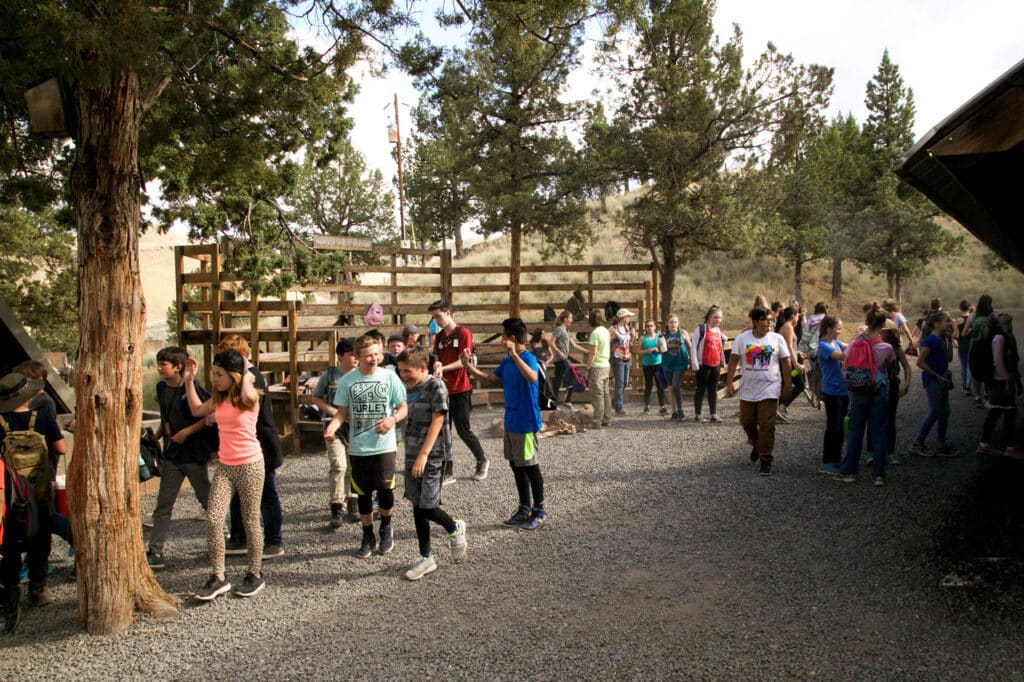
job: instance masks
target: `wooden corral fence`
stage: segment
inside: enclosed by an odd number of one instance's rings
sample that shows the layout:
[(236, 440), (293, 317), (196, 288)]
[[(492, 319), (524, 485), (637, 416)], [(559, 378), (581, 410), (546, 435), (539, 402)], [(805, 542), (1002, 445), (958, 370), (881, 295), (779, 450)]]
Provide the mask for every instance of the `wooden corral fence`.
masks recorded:
[[(549, 331), (551, 324), (544, 321), (544, 309), (549, 306), (560, 313), (573, 290), (581, 288), (589, 307), (613, 300), (637, 313), (637, 323), (658, 316), (658, 272), (653, 264), (547, 265), (522, 266), (517, 276), (506, 266), (460, 266), (453, 264), (451, 251), (373, 247), (379, 263), (346, 265), (328, 284), (293, 287), (282, 300), (239, 294), (239, 276), (224, 270), (222, 250), (214, 244), (175, 246), (176, 307), (179, 344), (200, 356), (207, 384), (216, 344), (227, 334), (239, 334), (249, 341), (253, 360), (268, 377), (278, 423), (285, 442), (298, 452), (302, 430), (319, 431), (321, 424), (300, 419), (301, 406), (310, 401), (296, 377), (323, 372), (334, 360), (334, 348), (339, 338), (359, 336), (368, 329), (361, 320), (368, 303), (380, 303), (386, 319), (377, 328), (386, 336), (400, 331), (405, 324), (417, 324), (425, 343), (429, 318), (427, 308), (431, 301), (443, 298), (453, 302), (455, 320), (473, 330), (481, 368), (493, 367), (502, 353), (500, 342), (501, 320), (510, 316), (510, 282), (519, 282), (519, 314), (531, 329), (540, 326)], [(500, 402), (500, 391), (474, 391), (474, 402)], [(576, 320), (572, 331), (588, 331), (586, 320)], [(556, 282), (538, 281), (543, 277), (553, 275)], [(494, 275), (502, 276), (501, 281), (484, 281)]]

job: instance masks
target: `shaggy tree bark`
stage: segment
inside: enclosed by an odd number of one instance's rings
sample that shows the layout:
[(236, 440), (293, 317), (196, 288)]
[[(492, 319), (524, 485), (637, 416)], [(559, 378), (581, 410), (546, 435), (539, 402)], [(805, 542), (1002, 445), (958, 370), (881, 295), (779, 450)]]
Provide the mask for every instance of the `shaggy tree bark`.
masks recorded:
[(120, 73), (102, 85), (79, 84), (76, 94), (79, 121), (75, 135), (76, 152), (71, 179), (72, 201), (78, 235), (80, 341), (74, 379), (77, 398), (75, 444), (69, 475), (69, 500), (75, 545), (80, 624), (91, 634), (114, 633), (130, 624), (136, 610), (159, 617), (177, 614), (176, 600), (161, 589), (146, 562), (140, 529), (138, 457), (142, 399), (141, 365), (145, 324), (145, 306), (140, 277), (138, 251), (142, 181), (139, 173), (138, 136), (142, 111), (138, 78), (134, 73)]

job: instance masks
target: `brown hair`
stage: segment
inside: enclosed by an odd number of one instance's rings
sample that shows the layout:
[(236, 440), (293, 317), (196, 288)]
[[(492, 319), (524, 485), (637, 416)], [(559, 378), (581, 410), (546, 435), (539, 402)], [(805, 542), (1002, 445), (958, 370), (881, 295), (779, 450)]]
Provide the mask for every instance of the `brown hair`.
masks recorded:
[(396, 362), (413, 367), (426, 367), (429, 361), (429, 354), (427, 350), (417, 346), (416, 348), (408, 349), (399, 354)]
[(230, 334), (223, 337), (218, 345), (218, 351), (230, 350), (234, 350), (246, 357), (250, 357), (250, 346), (245, 338), (237, 334)]
[(370, 334), (364, 334), (356, 339), (353, 350), (358, 357), (365, 348), (374, 345), (380, 345), (381, 343), (379, 339), (375, 336)]
[(46, 367), (41, 362), (33, 360), (26, 360), (15, 367), (13, 371), (21, 374), (27, 379), (34, 380), (45, 379), (47, 375)]
[[(871, 307), (866, 314), (865, 321), (869, 330), (877, 330), (882, 328), (888, 318), (886, 313), (877, 302), (872, 302)], [(893, 299), (886, 299), (891, 301)]]

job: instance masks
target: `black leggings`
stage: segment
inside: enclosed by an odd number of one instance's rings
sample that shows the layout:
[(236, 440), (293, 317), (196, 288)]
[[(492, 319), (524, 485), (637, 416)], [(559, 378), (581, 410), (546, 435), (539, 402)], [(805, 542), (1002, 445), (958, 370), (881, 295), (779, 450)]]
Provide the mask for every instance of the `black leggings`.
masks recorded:
[(543, 482), (539, 464), (521, 467), (517, 467), (510, 461), (519, 497), (520, 504), (527, 507), (531, 506), (531, 491), (533, 500), (533, 507), (543, 508), (544, 497)]
[(707, 394), (707, 400), (711, 415), (717, 413), (717, 400), (718, 386), (721, 370), (721, 366), (717, 366), (700, 365), (696, 379), (696, 386), (694, 398), (694, 402), (695, 414), (700, 415), (701, 411), (701, 407), (705, 393)]
[[(568, 366), (566, 360), (556, 360), (554, 364), (553, 387), (556, 400), (558, 399), (558, 395), (562, 387), (565, 383), (565, 377), (568, 373)], [(571, 402), (572, 395), (574, 390), (571, 386), (567, 386), (564, 402)]]
[(431, 550), (430, 527), (429, 522), (432, 521), (441, 526), (449, 533), (455, 532), (456, 524), (447, 513), (440, 508), (425, 509), (414, 505), (413, 509), (415, 529), (421, 555), (426, 556), (430, 554)]
[(644, 403), (645, 407), (649, 407), (652, 387), (652, 384), (657, 390), (657, 395), (660, 407), (665, 407), (665, 396), (664, 389), (661, 385), (657, 383), (655, 374), (660, 367), (659, 365), (643, 365), (644, 387)]

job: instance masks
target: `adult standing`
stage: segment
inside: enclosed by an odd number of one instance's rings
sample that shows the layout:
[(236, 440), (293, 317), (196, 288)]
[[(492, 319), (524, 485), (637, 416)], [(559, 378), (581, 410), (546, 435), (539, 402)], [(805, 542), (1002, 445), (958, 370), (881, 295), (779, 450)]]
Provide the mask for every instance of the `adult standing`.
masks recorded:
[[(453, 317), (451, 304), (446, 300), (437, 300), (429, 306), (428, 311), (439, 328), (434, 340), (434, 374), (444, 380), (449, 393), (449, 409), (450, 419), (460, 437), (476, 458), (476, 467), (472, 480), (483, 481), (488, 475), (489, 463), (479, 439), (472, 430), (470, 420), (472, 405), (472, 388), (468, 373), (460, 360), (465, 351), (473, 352), (473, 336), (469, 329), (456, 323)], [(448, 460), (443, 483), (454, 483), (453, 462)]]
[(770, 330), (771, 323), (769, 310), (759, 307), (751, 310), (749, 316), (753, 329), (741, 333), (734, 342), (727, 369), (726, 390), (730, 397), (737, 394), (734, 382), (737, 367), (742, 367), (742, 380), (738, 394), (740, 403), (740, 422), (752, 447), (750, 458), (752, 462), (760, 461), (759, 473), (767, 477), (772, 471), (776, 418), (780, 398), (788, 398), (791, 392), (790, 353), (787, 343), (782, 336)]
[[(566, 309), (558, 317), (552, 330), (550, 347), (554, 360), (554, 369), (553, 384), (556, 401), (565, 377), (569, 372), (570, 354), (573, 348), (584, 354), (588, 350), (579, 345), (568, 331), (574, 320), (574, 313)], [(566, 389), (564, 404), (571, 409), (573, 408), (572, 402), (573, 388), (570, 384)]]
[(593, 416), (592, 427), (606, 427), (610, 424), (611, 400), (609, 389), (610, 365), (609, 351), (610, 345), (610, 333), (606, 327), (603, 312), (595, 308), (590, 311), (589, 318), (589, 323), (592, 329), (589, 338), (590, 349), (588, 355), (586, 364), (588, 372), (588, 386), (594, 411)]
[(632, 312), (627, 309), (621, 308), (616, 312), (614, 322), (609, 329), (611, 344), (611, 368), (614, 385), (612, 400), (612, 406), (616, 414), (620, 416), (624, 414), (624, 392), (629, 380), (631, 361), (631, 349), (636, 340), (634, 332), (630, 324)]
[(694, 396), (695, 421), (706, 422), (701, 416), (703, 400), (706, 394), (711, 421), (716, 423), (721, 421), (717, 414), (718, 383), (722, 369), (725, 365), (724, 346), (728, 337), (719, 329), (723, 319), (723, 310), (718, 306), (712, 304), (706, 312), (703, 323), (696, 328), (693, 334), (693, 345), (692, 362), (696, 377), (696, 388)]
[[(928, 412), (923, 420), (916, 438), (911, 447), (912, 454), (926, 456), (955, 457), (958, 453), (949, 447), (946, 441), (947, 429), (950, 412), (949, 392), (952, 387), (952, 379), (948, 369), (948, 360), (943, 345), (943, 337), (952, 321), (948, 313), (941, 311), (932, 315), (927, 322), (933, 331), (921, 342), (917, 364), (922, 373), (922, 381), (928, 400)], [(925, 441), (932, 427), (937, 423), (937, 444), (934, 452), (928, 451)]]
[(821, 380), (821, 398), (825, 406), (826, 424), (822, 448), (822, 463), (819, 471), (824, 474), (836, 476), (839, 472), (843, 441), (844, 422), (849, 406), (849, 396), (843, 377), (842, 364), (846, 359), (845, 346), (838, 338), (842, 330), (842, 321), (835, 317), (827, 315), (819, 321), (819, 340), (817, 346), (817, 361), (820, 368)]

